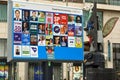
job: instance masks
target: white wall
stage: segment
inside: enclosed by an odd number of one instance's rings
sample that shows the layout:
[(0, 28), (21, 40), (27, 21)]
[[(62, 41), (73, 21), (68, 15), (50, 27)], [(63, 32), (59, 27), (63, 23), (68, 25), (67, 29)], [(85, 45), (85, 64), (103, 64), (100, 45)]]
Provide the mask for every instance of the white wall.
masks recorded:
[[(108, 39), (111, 43), (111, 56), (112, 60), (107, 62), (107, 66), (105, 67), (112, 68), (113, 68), (113, 56), (112, 58), (113, 55), (112, 50), (113, 52), (112, 47), (112, 43), (120, 43), (120, 18), (116, 23), (112, 31), (108, 36), (104, 38), (104, 51), (105, 55), (108, 55), (108, 41), (107, 43)], [(120, 12), (110, 11), (104, 11), (103, 20), (104, 26), (105, 24), (110, 18), (115, 17), (120, 17)]]
[(7, 29), (8, 27), (6, 22), (0, 22), (0, 38), (4, 38), (7, 39), (7, 31), (8, 33)]
[(6, 46), (7, 48), (7, 40), (5, 39), (0, 39), (0, 57), (7, 57), (7, 51), (6, 53), (7, 49)]
[(28, 80), (28, 63), (26, 62), (27, 63), (23, 62), (19, 62), (18, 65), (18, 80)]

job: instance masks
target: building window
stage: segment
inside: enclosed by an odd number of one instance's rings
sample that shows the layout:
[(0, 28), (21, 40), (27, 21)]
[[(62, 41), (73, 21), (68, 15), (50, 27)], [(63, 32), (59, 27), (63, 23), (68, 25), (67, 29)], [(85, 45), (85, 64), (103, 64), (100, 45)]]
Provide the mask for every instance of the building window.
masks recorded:
[[(100, 4), (106, 4), (106, 0), (95, 0), (95, 3), (96, 2)], [(94, 0), (85, 0), (85, 2), (88, 2), (93, 3), (94, 1)]]
[[(98, 19), (98, 25), (100, 30), (102, 30), (103, 24), (103, 12), (102, 11), (98, 11), (97, 13)], [(86, 27), (86, 24), (88, 20), (89, 14), (90, 16), (89, 11), (83, 11), (83, 20), (84, 18), (83, 22), (83, 26)]]
[(120, 5), (120, 0), (108, 0), (108, 4), (113, 5)]
[(0, 22), (6, 22), (7, 20), (7, 4), (0, 4)]
[(113, 48), (112, 46), (113, 50), (113, 66), (115, 70), (116, 68), (116, 71), (120, 71), (120, 43), (113, 43)]
[[(81, 3), (84, 1), (82, 0), (67, 0), (68, 2), (72, 2)], [(50, 0), (53, 1), (67, 1), (65, 0)]]
[(102, 30), (103, 26), (103, 12), (102, 11), (98, 11), (97, 13), (98, 19), (98, 25), (100, 30)]

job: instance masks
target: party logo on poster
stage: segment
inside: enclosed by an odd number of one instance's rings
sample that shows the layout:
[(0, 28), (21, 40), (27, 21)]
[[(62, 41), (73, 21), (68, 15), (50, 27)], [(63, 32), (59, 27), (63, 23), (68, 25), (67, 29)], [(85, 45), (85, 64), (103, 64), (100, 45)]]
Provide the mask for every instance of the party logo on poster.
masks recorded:
[(68, 37), (68, 47), (75, 47), (75, 37)]
[(30, 26), (30, 33), (33, 34), (37, 34), (38, 30), (37, 24), (35, 23), (31, 23)]
[(22, 43), (21, 38), (21, 34), (19, 33), (14, 33), (14, 44), (21, 44)]
[(31, 57), (38, 57), (38, 47), (36, 46), (32, 46), (30, 47)]
[(22, 56), (30, 56), (30, 50), (29, 46), (22, 46)]
[(22, 45), (30, 45), (30, 34), (22, 34)]
[(21, 33), (22, 31), (22, 23), (20, 22), (14, 22), (14, 32), (17, 33)]
[(53, 35), (60, 35), (60, 25), (53, 25)]

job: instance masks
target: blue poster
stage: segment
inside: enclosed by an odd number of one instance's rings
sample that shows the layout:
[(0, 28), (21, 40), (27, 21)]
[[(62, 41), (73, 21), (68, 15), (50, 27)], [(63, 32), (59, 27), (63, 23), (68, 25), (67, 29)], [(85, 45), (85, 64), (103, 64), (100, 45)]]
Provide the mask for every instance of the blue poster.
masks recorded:
[(34, 80), (43, 80), (43, 71), (41, 66), (34, 66)]
[(30, 45), (30, 34), (22, 34), (22, 45)]

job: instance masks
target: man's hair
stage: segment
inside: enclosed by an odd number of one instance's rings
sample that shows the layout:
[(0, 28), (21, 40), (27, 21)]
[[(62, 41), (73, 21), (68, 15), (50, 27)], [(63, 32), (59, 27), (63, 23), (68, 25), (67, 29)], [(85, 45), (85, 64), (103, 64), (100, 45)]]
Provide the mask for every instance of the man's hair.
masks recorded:
[(19, 10), (15, 10), (15, 14), (17, 12), (21, 13), (20, 12)]

